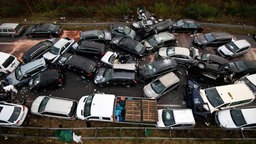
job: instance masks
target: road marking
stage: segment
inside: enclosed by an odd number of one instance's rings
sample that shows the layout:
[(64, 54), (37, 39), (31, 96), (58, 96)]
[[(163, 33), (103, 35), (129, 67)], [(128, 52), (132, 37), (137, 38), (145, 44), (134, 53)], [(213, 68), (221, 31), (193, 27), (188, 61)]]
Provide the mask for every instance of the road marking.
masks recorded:
[(12, 42), (0, 42), (0, 44), (6, 45), (10, 45), (14, 43)]

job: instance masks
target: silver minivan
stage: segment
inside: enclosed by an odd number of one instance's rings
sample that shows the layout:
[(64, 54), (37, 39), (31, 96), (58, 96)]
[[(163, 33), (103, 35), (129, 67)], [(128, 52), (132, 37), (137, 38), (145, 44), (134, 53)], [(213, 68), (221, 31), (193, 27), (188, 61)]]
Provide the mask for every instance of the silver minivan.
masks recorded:
[(24, 30), (24, 26), (23, 26), (18, 23), (4, 23), (0, 25), (0, 36), (8, 36), (13, 37), (21, 35), (21, 34)]
[(47, 65), (45, 59), (43, 58), (39, 59), (37, 59), (35, 60), (20, 66), (16, 68), (16, 70), (9, 74), (6, 78), (7, 82), (12, 85), (16, 86), (20, 86), (25, 84), (28, 83), (31, 78), (38, 73), (47, 69)]

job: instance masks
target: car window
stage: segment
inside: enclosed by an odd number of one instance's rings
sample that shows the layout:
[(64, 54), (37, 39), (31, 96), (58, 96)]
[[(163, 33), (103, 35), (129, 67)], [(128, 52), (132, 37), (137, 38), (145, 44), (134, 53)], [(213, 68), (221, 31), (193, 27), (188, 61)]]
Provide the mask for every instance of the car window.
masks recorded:
[(163, 91), (166, 87), (161, 83), (159, 79), (156, 80), (151, 83), (151, 85), (152, 89), (158, 94), (160, 94), (162, 91), (163, 93)]
[(237, 105), (249, 103), (251, 100), (245, 100), (241, 101), (233, 102), (229, 105), (232, 106), (237, 106)]
[(38, 111), (40, 113), (44, 111), (45, 111), (46, 106), (50, 98), (49, 97), (45, 97), (41, 102), (39, 106)]
[(146, 67), (147, 70), (150, 75), (154, 74), (156, 72), (156, 68), (152, 65), (154, 64), (147, 64)]
[(14, 30), (12, 29), (8, 29), (9, 32), (14, 32)]
[(54, 116), (61, 117), (69, 117), (67, 115), (58, 113), (46, 112), (41, 113), (44, 115)]
[(94, 96), (93, 95), (89, 95), (84, 101), (85, 101), (84, 110), (84, 114), (83, 112), (84, 116), (85, 117), (92, 115), (91, 114), (91, 109), (92, 101)]
[(14, 107), (14, 110), (11, 116), (8, 121), (13, 123), (13, 122), (17, 120), (21, 112), (21, 108), (19, 107)]
[(226, 44), (227, 49), (234, 53), (236, 53), (239, 49), (233, 42), (231, 43)]
[(230, 112), (231, 117), (236, 126), (238, 126), (238, 127), (242, 125), (246, 124), (246, 122), (243, 115), (242, 111), (239, 109), (231, 109)]
[(14, 61), (15, 57), (14, 58), (11, 54), (5, 61), (2, 65), (3, 65), (4, 68), (6, 68)]
[(163, 122), (165, 126), (175, 125), (174, 124), (176, 123), (174, 118), (173, 111), (171, 110), (163, 110), (162, 115)]

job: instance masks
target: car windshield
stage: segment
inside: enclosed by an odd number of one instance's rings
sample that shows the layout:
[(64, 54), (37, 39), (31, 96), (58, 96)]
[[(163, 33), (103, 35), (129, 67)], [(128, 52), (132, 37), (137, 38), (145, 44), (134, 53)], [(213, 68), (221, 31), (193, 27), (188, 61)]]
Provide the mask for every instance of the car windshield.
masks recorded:
[(9, 56), (2, 65), (3, 65), (4, 68), (7, 68), (9, 65), (10, 67), (10, 65), (14, 60), (15, 58), (13, 56)]
[(53, 31), (56, 29), (56, 25), (50, 24), (48, 28), (48, 30)]
[(182, 20), (178, 20), (180, 21), (177, 21), (176, 25), (177, 23), (177, 26), (181, 26), (185, 24), (184, 23)]
[(144, 46), (143, 45), (139, 43), (135, 48), (136, 51), (139, 52), (143, 49)]
[(153, 46), (157, 46), (158, 44), (158, 40), (157, 42), (156, 37), (152, 36), (154, 37), (152, 37), (148, 40), (149, 44)]
[(235, 61), (235, 65), (237, 69), (241, 72), (247, 70), (248, 68), (248, 66), (246, 65), (244, 61)]
[(90, 95), (83, 101), (85, 101), (84, 110), (84, 116), (86, 117), (91, 115), (91, 108), (92, 102), (94, 95)]
[(20, 80), (22, 77), (22, 73), (20, 67), (18, 67), (15, 71), (15, 76), (17, 80)]
[(222, 105), (223, 103), (224, 105), (224, 102), (220, 96), (216, 88), (209, 88), (205, 90), (205, 93), (208, 100), (214, 108), (216, 108)]
[(38, 111), (39, 113), (44, 112), (47, 104), (50, 98), (48, 97), (44, 97), (44, 98), (41, 102), (39, 106)]
[(242, 111), (239, 109), (231, 109), (230, 112), (231, 117), (236, 126), (238, 126), (238, 127), (243, 125), (247, 123), (246, 122), (243, 115)]
[(175, 52), (174, 53), (174, 48), (167, 48), (167, 56), (170, 56), (174, 54)]
[(21, 112), (21, 108), (19, 107), (14, 107), (14, 110), (11, 116), (8, 121), (13, 123), (13, 122), (17, 120)]
[(105, 81), (109, 81), (107, 80), (111, 79), (111, 69), (106, 69), (103, 75), (103, 76), (105, 79)]
[(175, 124), (175, 119), (174, 118), (173, 111), (171, 110), (163, 110), (162, 115), (163, 122), (165, 126), (170, 126)]
[(147, 64), (146, 66), (147, 72), (151, 75), (155, 73), (156, 71), (155, 66), (154, 68), (153, 64)]
[(166, 87), (159, 81), (161, 80), (156, 79), (158, 80), (153, 81), (151, 84), (152, 89), (158, 94), (159, 94), (164, 91)]
[(104, 38), (105, 35), (103, 31), (98, 31), (98, 38), (101, 38), (99, 39)]
[(40, 79), (41, 75), (37, 75), (34, 79), (34, 82), (33, 80), (34, 85), (37, 85), (40, 81)]
[(214, 41), (215, 38), (213, 37), (211, 33), (208, 33), (204, 35), (207, 41), (210, 42)]
[(109, 58), (109, 60), (108, 61), (113, 64), (116, 59), (116, 58), (115, 54), (112, 54)]
[(234, 53), (238, 51), (240, 49), (232, 42), (227, 44), (226, 45), (227, 49)]
[(131, 29), (130, 28), (125, 26), (124, 28), (123, 26), (123, 31), (125, 34), (129, 34), (131, 31)]
[(240, 81), (242, 81), (254, 92), (256, 92), (256, 85), (255, 85), (249, 80), (245, 77), (243, 77), (243, 79), (242, 77)]
[(49, 52), (55, 55), (59, 55), (58, 54), (60, 50), (60, 49), (54, 46), (52, 46), (49, 51), (51, 51)]

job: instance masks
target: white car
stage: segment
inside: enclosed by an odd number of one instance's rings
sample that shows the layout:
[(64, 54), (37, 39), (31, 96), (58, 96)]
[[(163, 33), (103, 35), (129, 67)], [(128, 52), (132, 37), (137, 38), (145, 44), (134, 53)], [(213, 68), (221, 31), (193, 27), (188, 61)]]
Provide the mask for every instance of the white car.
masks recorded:
[(74, 100), (57, 97), (42, 96), (38, 96), (33, 102), (31, 108), (31, 113), (36, 115), (43, 116), (53, 117), (58, 118), (70, 120), (74, 120), (76, 117), (76, 115), (77, 101)]
[(50, 47), (49, 51), (44, 54), (43, 56), (47, 61), (51, 61), (51, 63), (55, 63), (59, 58), (59, 57), (67, 52), (72, 48), (70, 47), (74, 44), (75, 40), (67, 37), (64, 38), (62, 38), (57, 41), (52, 47)]
[(220, 46), (217, 50), (218, 54), (222, 56), (223, 57), (234, 57), (247, 53), (248, 50), (250, 49), (251, 45), (247, 40), (243, 39), (241, 40), (233, 41), (222, 46)]
[(118, 56), (116, 52), (107, 51), (103, 57), (101, 59), (101, 63), (102, 61), (105, 65), (106, 64), (110, 66), (114, 66), (112, 65), (114, 64), (117, 57)]
[(256, 128), (256, 107), (250, 107), (252, 108), (247, 108), (233, 109), (223, 110), (216, 113), (215, 117), (216, 123), (218, 123), (220, 127), (221, 127), (229, 129), (242, 128)]
[(256, 93), (256, 74), (250, 74), (252, 75), (247, 75), (242, 77), (233, 83), (243, 83), (247, 85), (251, 90), (252, 92)]
[(178, 87), (180, 83), (180, 79), (172, 72), (170, 72), (166, 74), (155, 79), (151, 82), (145, 86), (144, 85), (143, 91), (146, 97), (153, 99), (156, 99), (170, 91)]
[(4, 102), (0, 102), (0, 125), (7, 126), (18, 126), (22, 125), (26, 117), (28, 112), (28, 108), (23, 105), (16, 104)]
[(179, 47), (173, 46), (175, 47), (170, 46), (172, 47), (161, 47), (158, 52), (157, 55), (157, 57), (162, 58), (170, 57), (175, 59), (177, 63), (184, 64), (188, 63), (192, 63), (194, 62), (196, 57), (199, 56), (199, 51), (198, 49), (193, 47), (189, 48), (183, 47)]
[(157, 127), (167, 128), (171, 127), (184, 128), (190, 128), (194, 127), (196, 123), (194, 118), (193, 113), (191, 109), (159, 109), (158, 112), (158, 118)]
[(20, 63), (16, 57), (10, 54), (2, 52), (0, 52), (0, 73), (4, 73), (7, 74), (12, 72), (18, 67)]

